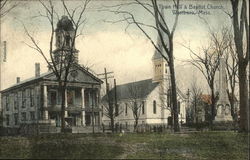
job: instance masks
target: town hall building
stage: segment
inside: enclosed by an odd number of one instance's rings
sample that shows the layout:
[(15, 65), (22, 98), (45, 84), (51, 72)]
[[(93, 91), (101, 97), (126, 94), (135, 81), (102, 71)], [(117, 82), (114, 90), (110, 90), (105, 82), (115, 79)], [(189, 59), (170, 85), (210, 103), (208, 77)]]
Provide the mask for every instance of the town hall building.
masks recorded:
[[(40, 74), (40, 67), (39, 63), (36, 63), (35, 68), (35, 76), (27, 80), (21, 81), (18, 76), (16, 84), (6, 89), (1, 91), (1, 96), (3, 112), (3, 126), (10, 132), (14, 132), (18, 133), (23, 132), (60, 132), (61, 120), (61, 105), (62, 97), (58, 85), (57, 78), (50, 68), (48, 73)], [(96, 126), (100, 126), (101, 122), (101, 111), (99, 107), (100, 99), (100, 89), (103, 82), (92, 73), (83, 67), (78, 62), (78, 49), (77, 51), (73, 45), (73, 51), (74, 61), (70, 69), (69, 75), (67, 79), (67, 86), (65, 94), (65, 115), (66, 127), (72, 128), (72, 132), (84, 132), (84, 128), (93, 124)], [(62, 47), (71, 47), (74, 29), (72, 23), (67, 16), (62, 16), (62, 19), (57, 23), (56, 36), (56, 48), (53, 53), (55, 63), (59, 63), (60, 54), (63, 49)], [(61, 44), (65, 42), (65, 46)]]

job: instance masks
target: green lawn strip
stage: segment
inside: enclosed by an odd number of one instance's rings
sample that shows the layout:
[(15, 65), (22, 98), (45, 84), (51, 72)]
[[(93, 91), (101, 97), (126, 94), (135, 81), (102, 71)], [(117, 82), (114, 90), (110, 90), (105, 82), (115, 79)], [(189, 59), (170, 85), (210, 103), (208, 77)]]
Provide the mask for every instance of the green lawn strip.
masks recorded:
[(101, 159), (99, 158), (109, 159), (120, 155), (123, 151), (122, 147), (116, 145), (107, 141), (104, 143), (94, 139), (92, 135), (62, 135), (44, 135), (36, 137), (17, 137), (19, 138), (11, 137), (7, 137), (1, 138), (1, 143), (0, 158), (16, 158), (47, 159), (51, 158), (64, 159)]
[[(144, 151), (139, 150), (139, 151), (128, 156), (128, 158), (149, 158), (149, 159), (153, 158), (157, 159), (159, 158), (174, 159), (247, 159), (247, 136), (243, 134), (236, 133), (230, 132), (197, 132), (199, 133), (181, 134), (154, 134), (148, 135), (145, 146)], [(147, 138), (147, 135), (137, 135), (139, 136), (138, 140), (135, 135), (132, 139), (130, 136), (130, 135), (121, 140), (123, 143), (125, 140), (129, 143), (133, 144), (134, 143), (141, 143), (143, 138)]]
[(186, 159), (190, 160), (203, 159), (247, 159), (248, 146), (247, 145), (247, 135), (233, 132), (193, 132), (195, 133), (182, 134), (184, 133), (174, 134), (160, 133), (132, 134), (128, 133), (123, 135), (117, 134), (93, 134), (49, 134), (30, 137), (0, 137), (0, 158), (26, 158), (37, 159), (35, 158), (44, 159), (54, 158), (71, 159), (103, 159), (120, 158), (118, 157), (133, 159), (133, 158), (140, 159)]

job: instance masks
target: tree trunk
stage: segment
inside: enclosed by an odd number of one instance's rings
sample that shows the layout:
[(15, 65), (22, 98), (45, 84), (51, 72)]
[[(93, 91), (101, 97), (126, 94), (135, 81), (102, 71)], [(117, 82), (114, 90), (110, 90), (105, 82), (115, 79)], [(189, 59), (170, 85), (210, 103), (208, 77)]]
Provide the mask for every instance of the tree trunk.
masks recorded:
[(138, 122), (138, 118), (135, 118), (134, 131), (135, 133), (137, 130)]
[(177, 95), (176, 88), (175, 75), (174, 66), (174, 62), (172, 57), (170, 57), (170, 62), (169, 66), (171, 79), (171, 83), (172, 97), (173, 106), (174, 118), (174, 132), (179, 132), (179, 122), (178, 117), (177, 102)]
[(65, 98), (66, 94), (65, 96), (66, 87), (64, 87), (61, 83), (60, 81), (59, 84), (59, 91), (61, 94), (62, 99), (61, 106), (61, 132), (64, 133), (65, 131)]
[(213, 125), (213, 120), (215, 119), (216, 113), (215, 107), (216, 105), (216, 100), (214, 92), (214, 86), (212, 85), (210, 86), (211, 90), (211, 114), (210, 121), (210, 125)]
[(110, 116), (111, 124), (111, 128), (113, 134), (114, 132), (114, 120), (113, 115), (111, 118)]
[(240, 121), (239, 125), (240, 131), (241, 131), (245, 132), (249, 130), (248, 125), (248, 116), (249, 112), (248, 99), (248, 88), (247, 83), (246, 68), (243, 64), (243, 67), (240, 62), (239, 65), (239, 84), (240, 102)]

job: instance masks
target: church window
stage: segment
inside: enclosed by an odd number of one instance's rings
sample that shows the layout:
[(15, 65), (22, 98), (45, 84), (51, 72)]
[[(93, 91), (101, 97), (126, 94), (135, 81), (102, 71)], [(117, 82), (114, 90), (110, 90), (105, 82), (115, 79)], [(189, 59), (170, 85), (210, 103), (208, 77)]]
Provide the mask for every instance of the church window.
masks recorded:
[(177, 104), (177, 109), (179, 115), (180, 113), (180, 101), (178, 101)]
[(168, 68), (167, 64), (165, 64), (165, 73), (167, 73), (167, 68)]
[(146, 113), (145, 112), (144, 100), (143, 102), (142, 100), (142, 114)]
[(118, 116), (119, 114), (119, 105), (117, 105), (119, 104), (115, 105), (115, 116)]
[(156, 101), (154, 99), (153, 104), (153, 113), (156, 114)]
[(125, 103), (125, 116), (127, 116), (127, 115), (128, 111), (127, 113), (128, 109), (128, 105), (129, 104)]

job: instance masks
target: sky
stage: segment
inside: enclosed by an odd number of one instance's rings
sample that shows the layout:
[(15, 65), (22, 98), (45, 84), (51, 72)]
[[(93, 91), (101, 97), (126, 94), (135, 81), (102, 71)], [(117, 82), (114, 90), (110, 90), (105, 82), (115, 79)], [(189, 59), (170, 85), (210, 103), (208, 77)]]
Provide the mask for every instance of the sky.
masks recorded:
[[(153, 77), (152, 57), (155, 49), (150, 42), (136, 26), (132, 25), (126, 30), (127, 22), (111, 23), (119, 20), (124, 17), (105, 11), (105, 6), (110, 6), (133, 1), (121, 1), (115, 0), (111, 1), (105, 0), (92, 0), (83, 16), (86, 18), (83, 28), (83, 34), (77, 38), (76, 47), (79, 51), (79, 63), (90, 66), (95, 73), (103, 73), (105, 67), (109, 71), (113, 71), (118, 84), (151, 78)], [(28, 31), (32, 34), (39, 45), (46, 53), (49, 49), (50, 27), (48, 20), (43, 17), (36, 17), (41, 13), (45, 13), (44, 9), (38, 1), (19, 1), (19, 6), (15, 8), (7, 15), (1, 19), (1, 41), (7, 41), (7, 62), (1, 62), (2, 75), (1, 79), (2, 89), (6, 88), (16, 83), (16, 77), (21, 77), (22, 81), (35, 75), (35, 62), (41, 63), (41, 71), (42, 73), (47, 71), (46, 63), (39, 53), (27, 46), (26, 44), (32, 44), (30, 40), (25, 33), (22, 23), (27, 27)], [(199, 71), (186, 62), (190, 57), (190, 52), (182, 45), (189, 45), (194, 51), (198, 52), (202, 45), (207, 45), (208, 39), (208, 27), (198, 15), (186, 15), (180, 14), (178, 23), (174, 37), (174, 50), (177, 84), (184, 94), (189, 87), (192, 81), (197, 80), (205, 92), (208, 92), (208, 88), (204, 79)], [(229, 25), (231, 21), (224, 11), (230, 12), (230, 5), (228, 1), (222, 0), (199, 1), (186, 0), (181, 2), (182, 8), (179, 10), (185, 12), (195, 11), (194, 6), (208, 15), (201, 15), (215, 31), (224, 25)], [(129, 11), (134, 14), (137, 20), (149, 24), (154, 24), (154, 19), (141, 7), (137, 5), (132, 5), (121, 9)], [(158, 1), (165, 6), (164, 13), (166, 20), (171, 29), (173, 22), (172, 1)], [(53, 1), (56, 10), (60, 16), (66, 14), (59, 0)], [(72, 9), (80, 4), (82, 1), (66, 1), (68, 7)], [(152, 30), (146, 29), (146, 30), (155, 42), (157, 38), (156, 33)], [(146, 3), (151, 1), (142, 1)], [(4, 47), (1, 46), (1, 52)]]

